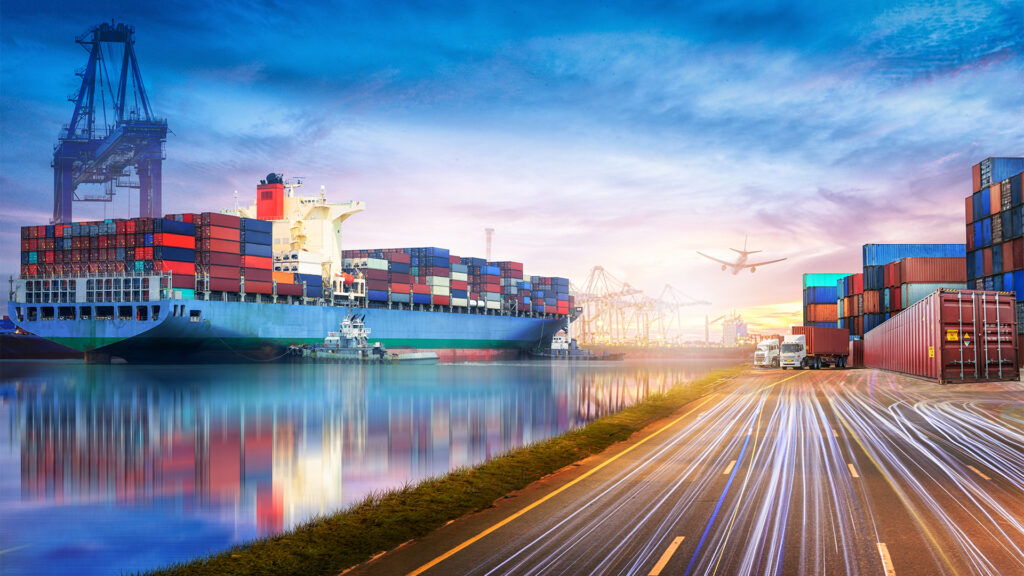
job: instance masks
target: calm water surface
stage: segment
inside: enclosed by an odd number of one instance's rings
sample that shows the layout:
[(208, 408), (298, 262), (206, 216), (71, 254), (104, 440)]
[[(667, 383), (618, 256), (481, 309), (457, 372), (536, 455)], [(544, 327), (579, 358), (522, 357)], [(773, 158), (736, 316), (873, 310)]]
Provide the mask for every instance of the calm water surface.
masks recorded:
[(244, 540), (280, 532), (312, 517), (352, 504), (370, 493), (484, 461), (507, 450), (550, 437), (627, 406), (677, 383), (689, 381), (729, 362), (647, 360), (577, 366), (532, 362), (419, 366), (273, 365), (187, 366), (88, 366), (78, 363), (0, 363), (0, 574), (114, 574), (151, 568), (217, 551)]

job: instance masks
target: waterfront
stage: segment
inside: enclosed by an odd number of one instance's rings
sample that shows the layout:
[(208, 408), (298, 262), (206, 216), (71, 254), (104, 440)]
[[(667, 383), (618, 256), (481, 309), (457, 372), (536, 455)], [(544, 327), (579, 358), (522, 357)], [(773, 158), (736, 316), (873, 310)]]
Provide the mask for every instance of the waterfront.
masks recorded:
[(79, 573), (108, 574), (150, 568), (224, 549), (234, 543), (280, 532), (312, 517), (356, 502), (370, 493), (477, 463), (506, 450), (541, 440), (627, 406), (676, 383), (688, 381), (730, 362), (654, 360), (572, 366), (534, 362), (424, 366), (268, 365), (200, 366), (86, 366), (79, 363), (4, 363), (0, 396), (0, 537), (0, 570), (5, 574)]

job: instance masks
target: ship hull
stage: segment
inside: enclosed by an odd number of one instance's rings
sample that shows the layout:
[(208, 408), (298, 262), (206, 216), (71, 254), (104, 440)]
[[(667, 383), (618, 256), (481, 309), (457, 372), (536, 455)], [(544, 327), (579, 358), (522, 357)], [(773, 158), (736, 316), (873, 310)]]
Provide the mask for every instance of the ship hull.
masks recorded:
[[(343, 307), (186, 300), (165, 300), (157, 302), (134, 302), (94, 304), (92, 314), (101, 306), (113, 307), (115, 314), (112, 319), (42, 320), (38, 313), (33, 321), (25, 314), (18, 315), (15, 307), (44, 306), (12, 302), (9, 306), (10, 316), (22, 329), (62, 345), (78, 350), (95, 359), (120, 358), (132, 363), (270, 361), (284, 357), (290, 345), (320, 344), (329, 331), (337, 331), (340, 323), (351, 310)], [(565, 325), (564, 318), (521, 317), (450, 312), (435, 312), (369, 308), (352, 308), (351, 313), (365, 315), (365, 324), (371, 330), (369, 341), (382, 343), (387, 349), (436, 352), (441, 361), (483, 361), (517, 357), (550, 341), (553, 334)]]

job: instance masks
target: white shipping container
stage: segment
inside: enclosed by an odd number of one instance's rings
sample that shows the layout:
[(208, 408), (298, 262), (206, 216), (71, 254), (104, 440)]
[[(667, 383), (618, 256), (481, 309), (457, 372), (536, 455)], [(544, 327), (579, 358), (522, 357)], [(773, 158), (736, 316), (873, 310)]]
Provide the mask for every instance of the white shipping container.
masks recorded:
[(467, 307), (469, 303), (469, 300), (465, 298), (451, 298), (451, 306), (462, 307)]
[(468, 274), (459, 272), (451, 272), (450, 279), (454, 281), (468, 281)]
[(501, 297), (499, 293), (490, 292), (482, 294), (482, 295), (486, 301), (491, 302), (500, 301)]
[(308, 263), (299, 261), (293, 265), (293, 271), (300, 274), (322, 275), (322, 268), (321, 264)]
[(428, 285), (435, 286), (442, 286), (447, 288), (450, 287), (450, 279), (446, 277), (432, 276), (426, 277)]
[(437, 296), (450, 296), (450, 289), (446, 286), (431, 286), (431, 294)]
[(494, 301), (487, 301), (486, 304), (486, 309), (500, 310), (500, 302)]
[(959, 289), (966, 289), (966, 283), (913, 283), (901, 285), (901, 294), (902, 308), (908, 308), (913, 304), (923, 299), (940, 288)]
[(366, 258), (364, 261), (363, 267), (368, 269), (381, 270), (388, 270), (388, 261), (383, 259)]
[(321, 264), (323, 260), (322, 255), (318, 253), (311, 252), (304, 250), (292, 251), (290, 254), (290, 258), (301, 263), (308, 263)]

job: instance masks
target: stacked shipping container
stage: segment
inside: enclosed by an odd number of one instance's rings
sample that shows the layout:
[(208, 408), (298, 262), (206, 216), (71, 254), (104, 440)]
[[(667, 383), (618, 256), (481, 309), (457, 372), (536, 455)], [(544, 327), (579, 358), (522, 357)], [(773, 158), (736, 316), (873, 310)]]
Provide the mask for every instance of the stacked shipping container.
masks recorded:
[(434, 247), (422, 248), (405, 248), (346, 250), (342, 253), (344, 269), (365, 279), (369, 299), (373, 302), (429, 306), (434, 305), (512, 312), (535, 312), (548, 314), (567, 315), (574, 304), (574, 298), (570, 292), (567, 278), (532, 276), (527, 281), (522, 263), (513, 261), (489, 262), (484, 259), (451, 255), (448, 250)]
[(1018, 329), (1024, 329), (1024, 281), (1024, 201), (1022, 197), (1022, 178), (1024, 174), (1024, 158), (990, 158), (972, 167), (972, 193), (965, 201), (967, 256), (966, 267), (967, 288), (982, 290), (1004, 290), (1015, 294)]
[(815, 273), (803, 275), (803, 326), (817, 326), (835, 328), (839, 327), (838, 321), (837, 294), (837, 281), (847, 274), (832, 274)]

